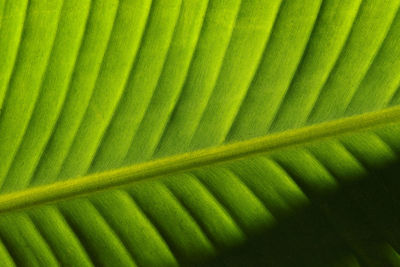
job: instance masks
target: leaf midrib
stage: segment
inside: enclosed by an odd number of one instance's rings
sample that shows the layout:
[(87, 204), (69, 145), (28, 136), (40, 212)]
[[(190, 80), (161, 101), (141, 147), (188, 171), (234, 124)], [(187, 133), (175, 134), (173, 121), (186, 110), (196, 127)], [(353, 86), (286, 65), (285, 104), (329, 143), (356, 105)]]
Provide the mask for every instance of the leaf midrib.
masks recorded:
[(251, 139), (244, 141), (204, 149), (138, 164), (127, 167), (92, 174), (67, 180), (0, 195), (0, 214), (79, 197), (128, 185), (144, 180), (151, 179), (225, 162), (249, 157), (259, 154), (274, 152), (283, 149), (340, 135), (352, 133), (394, 123), (400, 122), (400, 105), (390, 108), (326, 122)]

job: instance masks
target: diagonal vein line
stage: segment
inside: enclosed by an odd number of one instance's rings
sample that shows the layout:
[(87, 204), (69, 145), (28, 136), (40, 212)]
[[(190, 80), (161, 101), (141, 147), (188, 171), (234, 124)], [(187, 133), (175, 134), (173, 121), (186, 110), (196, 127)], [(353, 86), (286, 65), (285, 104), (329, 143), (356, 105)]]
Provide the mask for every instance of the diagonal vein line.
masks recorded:
[[(45, 62), (41, 75), (39, 86), (36, 93), (31, 100), (34, 104), (32, 106), (27, 119), (25, 123), (22, 127), (22, 133), (19, 141), (14, 149), (13, 154), (9, 163), (5, 171), (4, 175), (1, 179), (0, 189), (4, 189), (4, 184), (6, 180), (11, 167), (14, 163), (16, 157), (21, 148), (21, 146), (27, 133), (33, 117), (35, 112), (36, 106), (42, 93), (44, 79), (47, 74), (50, 60), (54, 52), (55, 42), (60, 30), (60, 24), (62, 13), (65, 4), (62, 0), (62, 3), (59, 8), (56, 15), (57, 20), (55, 29), (54, 33), (51, 38), (52, 38), (50, 48), (47, 57), (45, 57), (43, 61)], [(11, 82), (9, 82), (7, 89), (11, 88), (10, 86)]]
[(31, 3), (30, 1), (25, 1), (27, 2), (25, 6), (22, 24), (22, 30), (21, 28), (20, 33), (17, 43), (16, 41), (16, 46), (17, 46), (15, 54), (12, 60), (14, 62), (11, 64), (10, 71), (3, 93), (3, 99), (0, 99), (0, 116), (2, 113), (1, 111), (3, 108), (7, 98), (9, 95), (9, 89), (11, 81), (15, 73), (18, 66), (18, 58), (20, 57), (21, 51), (21, 47), (20, 49), (21, 44), (27, 35), (25, 33), (27, 24), (26, 21), (28, 16), (29, 10)]
[(276, 24), (278, 20), (279, 15), (282, 9), (283, 3), (281, 2), (276, 12), (276, 15), (273, 22), (267, 38), (264, 45), (263, 51), (260, 57), (255, 70), (254, 71), (253, 76), (250, 81), (248, 86), (247, 87), (246, 91), (237, 107), (236, 114), (234, 117), (232, 122), (224, 137), (224, 142), (225, 142), (230, 139), (231, 138), (229, 138), (233, 130), (235, 125), (237, 122), (238, 115), (243, 107), (243, 105), (245, 102), (250, 92), (256, 81), (257, 77), (261, 71), (261, 67), (266, 54), (267, 54), (268, 47), (271, 42), (271, 37), (274, 30), (275, 30)]
[(275, 113), (269, 123), (267, 130), (267, 132), (271, 131), (273, 129), (274, 125), (277, 120), (279, 114), (281, 113), (282, 107), (289, 93), (290, 89), (292, 89), (293, 84), (297, 75), (304, 63), (303, 63), (306, 58), (307, 53), (309, 50), (310, 44), (313, 37), (321, 16), (322, 16), (322, 8), (325, 2), (321, 1), (318, 8), (318, 12), (312, 25), (312, 27), (308, 34), (308, 37), (306, 43), (304, 44), (300, 59), (297, 63), (297, 65), (291, 76), (289, 84), (288, 84), (284, 90), (283, 94), (279, 100), (279, 105), (273, 110), (271, 111)]
[(385, 43), (388, 39), (389, 34), (395, 22), (397, 15), (400, 11), (400, 4), (393, 16), (393, 18), (386, 29), (386, 32), (381, 42), (378, 46), (373, 56), (370, 61), (368, 66), (366, 69), (364, 74), (360, 80), (356, 88), (352, 94), (346, 106), (344, 113), (345, 114), (347, 113), (351, 104), (354, 100), (354, 98), (360, 89), (362, 82), (363, 82), (370, 71), (377, 57), (378, 57), (381, 50)]
[(38, 159), (34, 166), (31, 174), (28, 181), (28, 184), (32, 183), (36, 173), (38, 164), (43, 161), (41, 160), (44, 156), (44, 152), (50, 141), (51, 136), (52, 137), (59, 122), (60, 117), (66, 102), (66, 100), (71, 90), (71, 86), (72, 80), (76, 71), (77, 65), (79, 61), (78, 60), (82, 52), (83, 44), (85, 38), (84, 38), (88, 30), (89, 21), (90, 17), (93, 12), (93, 2), (94, 1), (90, 0), (89, 5), (87, 16), (85, 21), (85, 25), (80, 37), (79, 46), (78, 50), (75, 54), (74, 62), (71, 70), (70, 71), (68, 80), (66, 83), (67, 88), (64, 94), (63, 99), (57, 114), (56, 115), (56, 119), (44, 144), (44, 147), (40, 150)]
[(322, 86), (319, 86), (317, 94), (313, 102), (311, 109), (306, 116), (306, 117), (304, 121), (307, 125), (307, 123), (314, 112), (316, 104), (320, 98), (320, 96), (326, 85), (328, 81), (333, 74), (334, 71), (336, 67), (339, 63), (339, 61), (346, 48), (346, 47), (349, 42), (351, 35), (354, 30), (354, 26), (359, 18), (360, 16), (360, 11), (361, 7), (363, 4), (362, 0), (357, 7), (357, 10), (355, 15), (352, 20), (352, 23), (350, 24), (350, 28), (347, 32), (346, 36), (339, 48), (337, 55), (329, 69), (325, 78), (321, 85)]
[(93, 174), (68, 180), (6, 194), (0, 195), (0, 213), (4, 213), (72, 198), (131, 184), (139, 181), (186, 171), (193, 169), (243, 158), (259, 154), (272, 152), (335, 136), (357, 132), (392, 123), (400, 122), (400, 105), (378, 111), (322, 123), (306, 127), (291, 130), (245, 141), (196, 151), (134, 165), (127, 167)]

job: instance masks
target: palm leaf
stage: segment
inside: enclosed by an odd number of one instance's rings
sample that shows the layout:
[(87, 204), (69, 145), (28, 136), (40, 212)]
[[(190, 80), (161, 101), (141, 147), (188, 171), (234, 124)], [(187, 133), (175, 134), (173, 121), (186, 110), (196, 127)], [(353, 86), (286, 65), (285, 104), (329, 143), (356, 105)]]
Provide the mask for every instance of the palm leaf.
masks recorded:
[(372, 0), (214, 1), (208, 0), (0, 0), (0, 256), (1, 266), (195, 266), (400, 266), (399, 198), (400, 185), (397, 179), (400, 148), (400, 94), (398, 88), (400, 81), (400, 0)]

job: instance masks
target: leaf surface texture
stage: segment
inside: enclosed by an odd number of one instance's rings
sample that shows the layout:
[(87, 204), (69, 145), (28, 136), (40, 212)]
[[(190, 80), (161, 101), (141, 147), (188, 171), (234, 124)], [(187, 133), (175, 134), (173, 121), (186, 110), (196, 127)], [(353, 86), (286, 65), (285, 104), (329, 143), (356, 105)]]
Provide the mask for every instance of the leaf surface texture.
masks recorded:
[[(400, 266), (399, 181), (400, 126), (397, 106), (400, 102), (400, 0), (253, 0), (0, 0), (0, 205), (18, 193), (28, 203), (24, 209), (0, 209), (0, 266), (381, 266)], [(175, 170), (117, 188), (105, 186), (95, 194), (97, 183), (88, 195), (74, 194), (38, 204), (28, 197), (31, 189), (44, 188), (49, 192), (64, 182), (78, 188), (87, 177), (113, 178), (108, 174), (122, 167), (146, 166), (157, 160), (193, 157), (200, 151), (214, 151), (216, 156), (198, 167), (183, 168), (178, 159)], [(264, 149), (265, 154), (255, 155), (256, 147), (238, 159), (222, 163), (217, 159), (227, 146), (254, 140), (281, 140), (288, 135), (298, 136), (309, 128), (310, 137), (273, 149)], [(312, 135), (327, 125), (331, 125), (322, 138)], [(370, 114), (380, 123), (369, 123)], [(343, 120), (347, 130), (338, 131)]]

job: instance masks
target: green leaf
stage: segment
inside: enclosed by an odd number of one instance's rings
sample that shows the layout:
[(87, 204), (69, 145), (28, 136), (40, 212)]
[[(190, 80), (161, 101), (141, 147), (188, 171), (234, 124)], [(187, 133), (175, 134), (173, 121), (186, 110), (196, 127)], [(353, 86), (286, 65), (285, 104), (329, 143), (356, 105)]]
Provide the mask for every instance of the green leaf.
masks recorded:
[(399, 192), (400, 116), (400, 0), (253, 0), (0, 0), (0, 266), (383, 266), (400, 266)]

